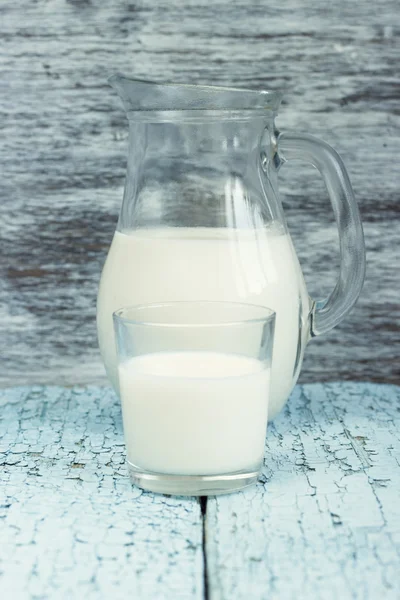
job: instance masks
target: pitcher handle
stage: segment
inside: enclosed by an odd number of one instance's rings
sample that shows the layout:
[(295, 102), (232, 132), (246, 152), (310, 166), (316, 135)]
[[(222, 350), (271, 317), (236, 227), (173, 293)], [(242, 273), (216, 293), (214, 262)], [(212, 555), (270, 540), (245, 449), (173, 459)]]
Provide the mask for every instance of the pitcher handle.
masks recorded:
[(311, 316), (310, 328), (311, 336), (315, 336), (325, 333), (337, 325), (351, 309), (359, 297), (362, 288), (365, 275), (365, 251), (364, 238), (360, 215), (348, 175), (342, 160), (338, 154), (331, 146), (309, 134), (287, 134), (283, 133), (278, 135), (277, 141), (280, 158), (285, 162), (293, 159), (309, 162), (318, 169), (324, 180), (331, 202), (339, 232), (340, 256), (340, 271), (339, 278), (334, 289), (328, 298), (324, 300), (314, 301)]

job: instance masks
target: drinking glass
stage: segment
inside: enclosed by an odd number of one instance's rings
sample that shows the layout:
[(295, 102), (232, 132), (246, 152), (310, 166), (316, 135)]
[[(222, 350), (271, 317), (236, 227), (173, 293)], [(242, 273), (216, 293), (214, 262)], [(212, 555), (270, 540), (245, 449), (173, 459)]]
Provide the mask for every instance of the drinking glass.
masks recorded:
[(113, 313), (118, 360), (118, 372), (128, 467), (132, 482), (142, 488), (161, 493), (183, 495), (204, 495), (233, 492), (255, 482), (262, 466), (267, 423), (270, 374), (276, 313), (267, 307), (241, 303), (187, 301), (124, 307)]

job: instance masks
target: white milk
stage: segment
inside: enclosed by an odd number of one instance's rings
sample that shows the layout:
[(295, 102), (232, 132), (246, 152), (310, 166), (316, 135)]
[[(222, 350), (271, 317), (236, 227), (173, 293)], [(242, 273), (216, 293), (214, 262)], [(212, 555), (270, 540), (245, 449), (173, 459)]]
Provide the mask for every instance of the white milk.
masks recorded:
[(225, 474), (241, 471), (257, 471), (263, 458), (267, 421), (269, 381), (269, 369), (260, 361), (242, 356), (210, 352), (168, 352), (143, 355), (126, 361), (119, 367), (119, 378), (127, 456), (130, 463), (145, 470), (159, 473), (189, 475), (208, 475)]
[(300, 318), (306, 319), (309, 307), (303, 276), (289, 236), (273, 228), (252, 230), (236, 229), (186, 228), (182, 227), (138, 230), (123, 233), (116, 231), (104, 268), (99, 289), (98, 306), (98, 334), (100, 348), (108, 375), (115, 388), (118, 389), (117, 368), (112, 317), (112, 312), (124, 306), (160, 302), (192, 300), (246, 302), (267, 306), (276, 312), (275, 340), (271, 378), (270, 417), (274, 416), (281, 408), (287, 399), (294, 384), (296, 359), (299, 336)]

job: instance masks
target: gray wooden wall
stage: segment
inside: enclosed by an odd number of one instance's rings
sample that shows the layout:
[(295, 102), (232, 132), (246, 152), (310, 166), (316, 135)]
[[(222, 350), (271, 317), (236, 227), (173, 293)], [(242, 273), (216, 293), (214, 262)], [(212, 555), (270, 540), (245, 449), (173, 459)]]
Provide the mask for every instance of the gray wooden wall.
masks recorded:
[[(118, 99), (106, 83), (107, 76), (118, 70), (135, 77), (287, 90), (277, 127), (312, 132), (334, 145), (346, 163), (362, 213), (368, 254), (367, 277), (362, 297), (350, 317), (330, 335), (309, 343), (301, 381), (322, 381), (343, 379), (400, 382), (399, 363), (399, 211), (400, 100), (398, 71), (400, 22), (398, 0), (322, 2), (318, 0), (282, 0), (277, 3), (245, 0), (132, 2), (120, 0), (2, 0), (0, 4), (0, 125), (1, 129), (0, 158), (2, 173), (0, 192), (1, 245), (0, 314), (1, 363), (0, 384), (7, 385), (29, 382), (77, 383), (105, 381), (97, 347), (95, 327), (95, 301), (99, 276), (114, 229), (122, 196), (128, 127)], [(336, 229), (324, 187), (316, 172), (301, 165), (289, 165), (282, 170), (281, 183), (289, 223), (311, 292), (321, 297), (333, 287), (338, 266)]]

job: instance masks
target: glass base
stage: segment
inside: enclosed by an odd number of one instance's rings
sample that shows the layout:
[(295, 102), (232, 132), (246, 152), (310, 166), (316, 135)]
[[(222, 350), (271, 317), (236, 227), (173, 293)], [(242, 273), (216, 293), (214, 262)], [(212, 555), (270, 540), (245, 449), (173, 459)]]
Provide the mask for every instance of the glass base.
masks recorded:
[(138, 467), (127, 461), (130, 478), (133, 484), (145, 490), (162, 494), (192, 496), (203, 496), (233, 493), (256, 483), (260, 471), (241, 472), (217, 475), (175, 475), (163, 474), (146, 471)]

